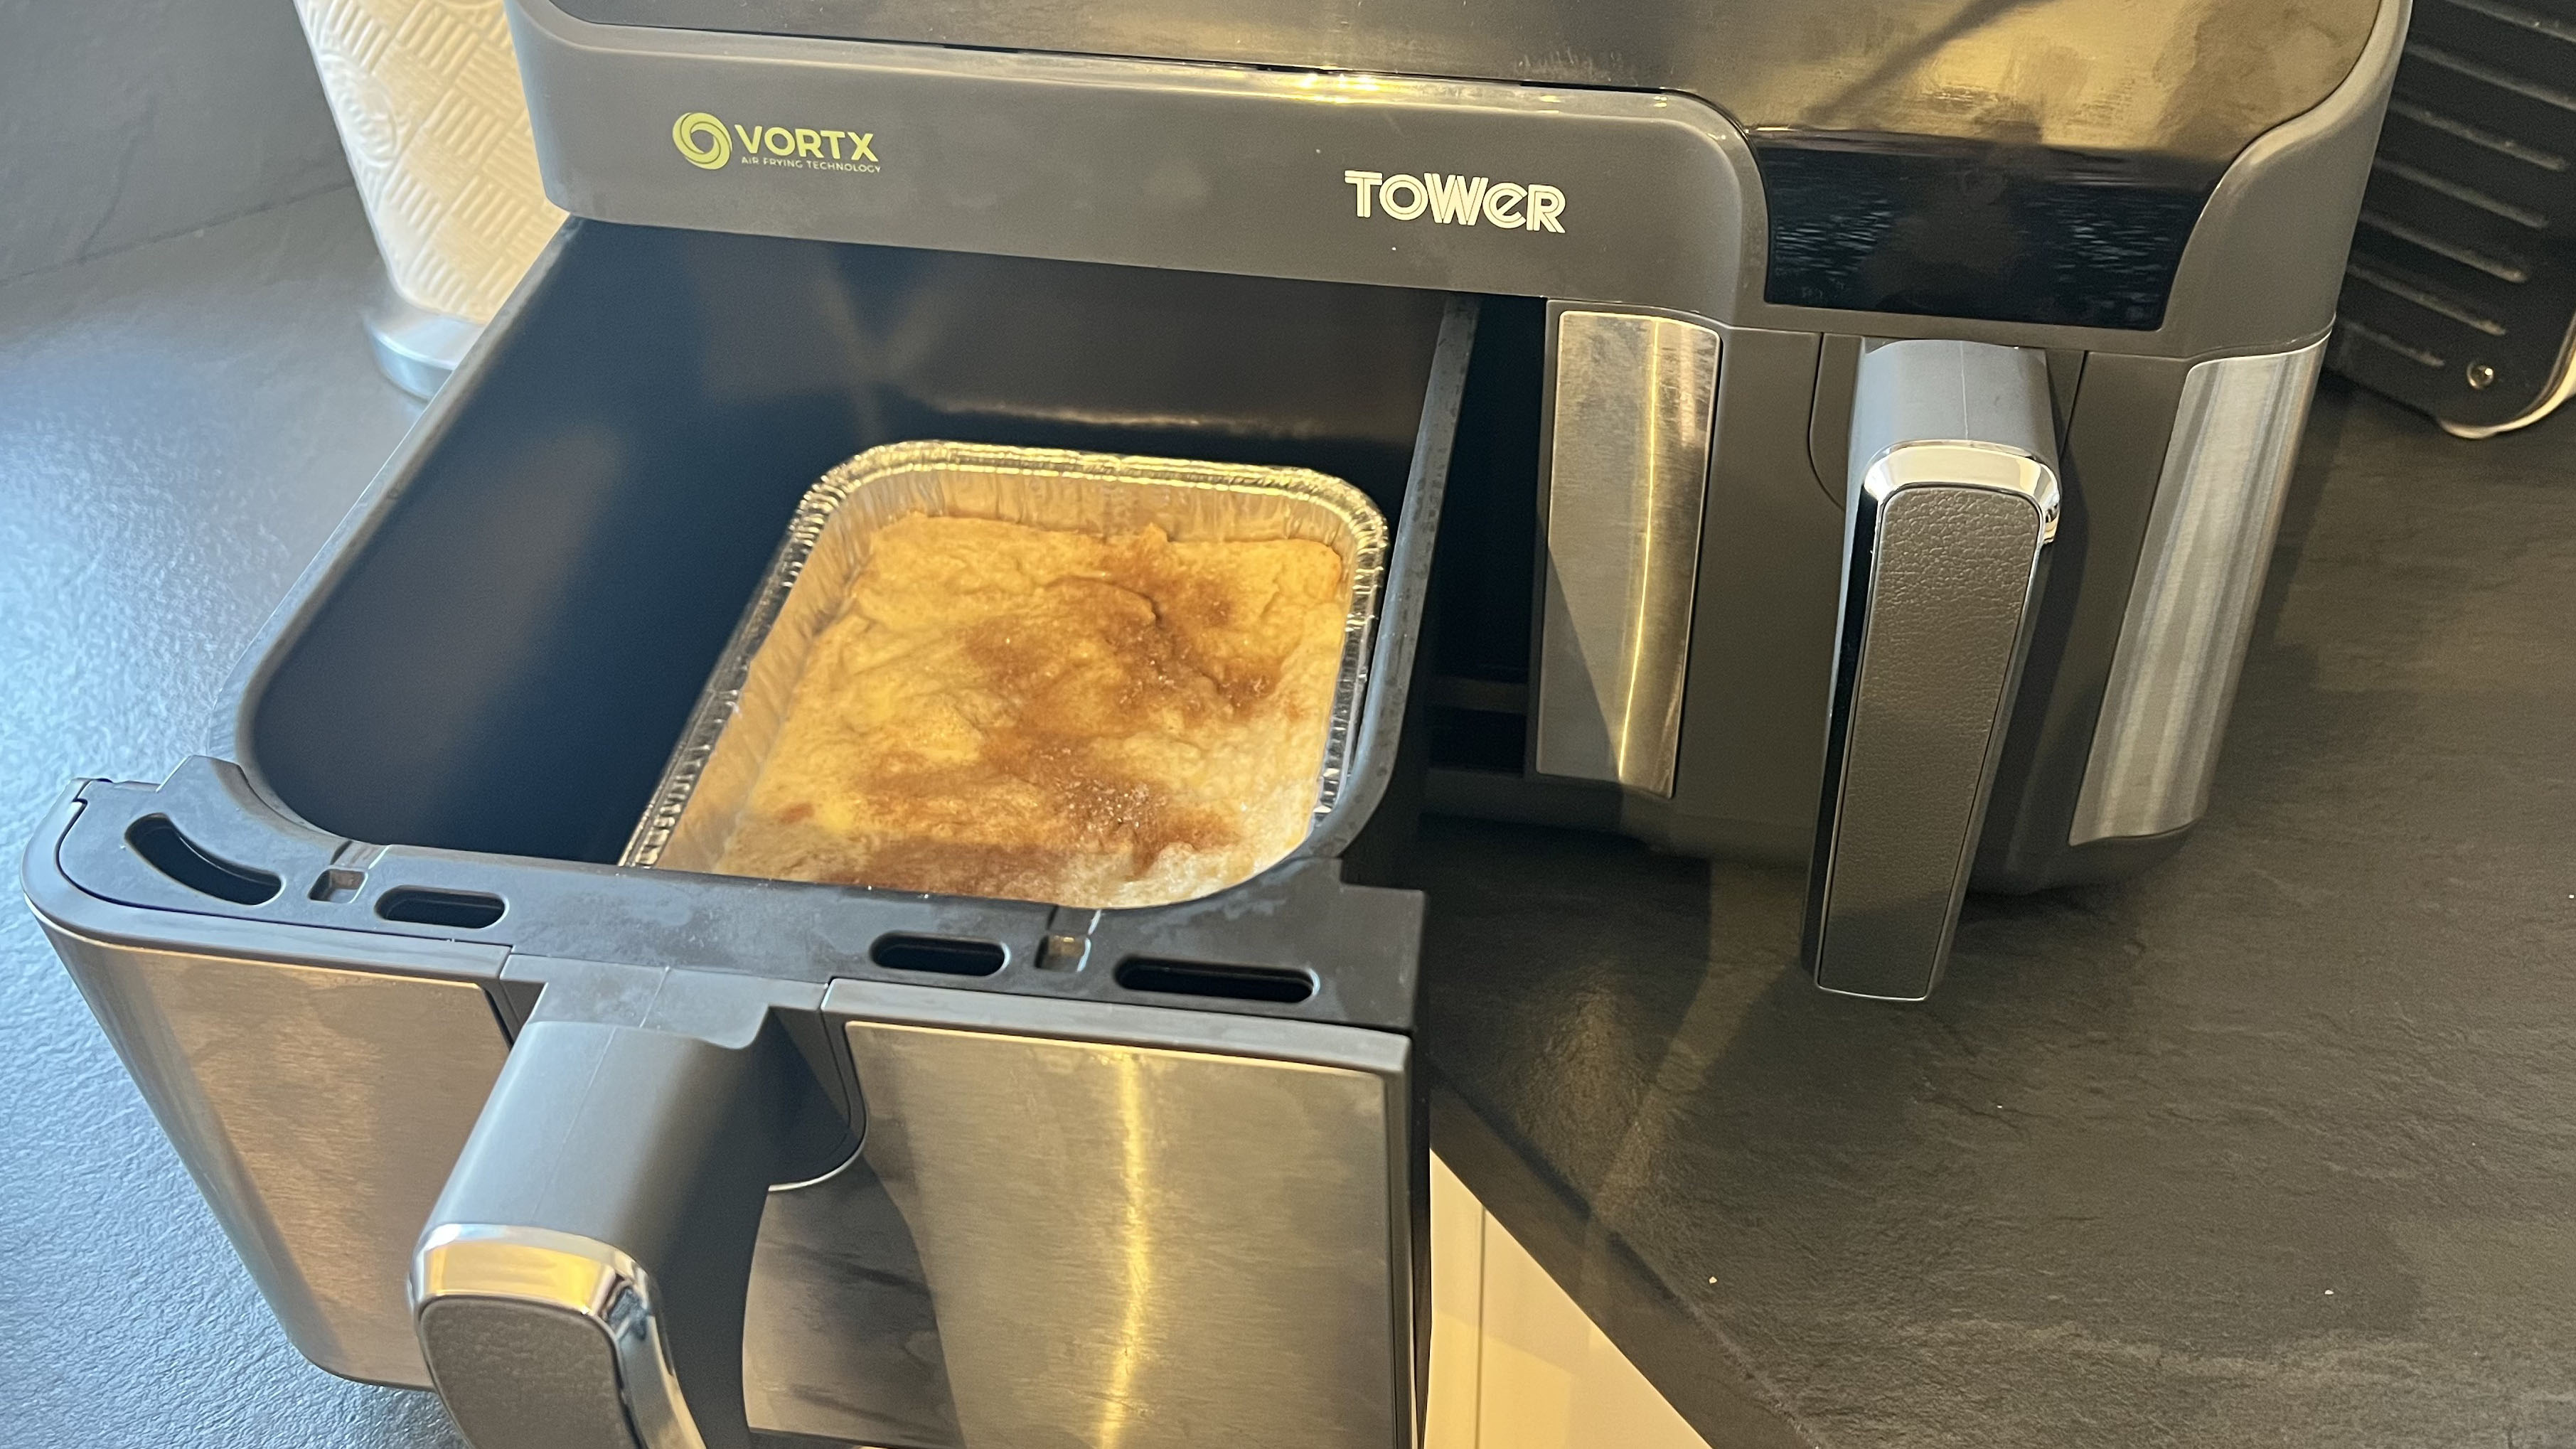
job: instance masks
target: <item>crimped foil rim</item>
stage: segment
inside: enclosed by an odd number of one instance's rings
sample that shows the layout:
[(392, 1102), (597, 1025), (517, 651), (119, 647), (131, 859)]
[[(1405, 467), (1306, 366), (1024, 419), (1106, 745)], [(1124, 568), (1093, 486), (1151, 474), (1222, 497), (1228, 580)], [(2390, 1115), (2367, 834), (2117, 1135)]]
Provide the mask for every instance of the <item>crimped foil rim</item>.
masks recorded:
[[(829, 469), (801, 498), (769, 567), (721, 654), (619, 863), (648, 868), (657, 865), (697, 790), (709, 760), (736, 715), (756, 658), (778, 621), (818, 542), (840, 507), (870, 485), (928, 468), (950, 468), (997, 476), (1093, 477), (1116, 483), (1176, 485), (1305, 498), (1330, 509), (1350, 529), (1350, 606), (1308, 843), (1338, 801), (1353, 750), (1389, 544), (1389, 528), (1380, 510), (1361, 490), (1339, 478), (1303, 467), (1254, 465), (1005, 445), (916, 440), (875, 446)], [(1303, 841), (1289, 859), (1307, 852)]]

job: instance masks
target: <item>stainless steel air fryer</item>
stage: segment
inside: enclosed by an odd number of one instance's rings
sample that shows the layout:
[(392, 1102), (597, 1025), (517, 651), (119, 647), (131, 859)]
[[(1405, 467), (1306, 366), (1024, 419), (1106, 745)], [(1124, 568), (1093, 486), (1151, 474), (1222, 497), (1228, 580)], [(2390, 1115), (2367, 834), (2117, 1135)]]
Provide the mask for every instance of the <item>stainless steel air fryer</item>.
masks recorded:
[[(550, 195), (574, 217), (249, 654), (207, 748), (158, 785), (83, 783), (27, 853), (27, 890), (72, 971), (299, 1349), (336, 1374), (439, 1389), (476, 1445), (740, 1446), (751, 1429), (902, 1449), (1412, 1444), (1421, 1432), (1426, 1145), (1410, 1032), (1423, 898), (1402, 886), (1406, 825), (1423, 808), (1627, 832), (1673, 849), (1810, 864), (1807, 965), (1829, 991), (1918, 999), (1938, 980), (1962, 892), (2116, 878), (2171, 851), (2201, 812), (2406, 19), (2404, 0), (1861, 0), (1456, 6), (785, 0), (515, 0), (511, 14)], [(1204, 902), (1109, 912), (626, 868), (615, 863), (807, 484), (866, 448), (917, 438), (1306, 467), (1352, 482), (1393, 524), (1367, 691), (1333, 811), (1289, 861)]]

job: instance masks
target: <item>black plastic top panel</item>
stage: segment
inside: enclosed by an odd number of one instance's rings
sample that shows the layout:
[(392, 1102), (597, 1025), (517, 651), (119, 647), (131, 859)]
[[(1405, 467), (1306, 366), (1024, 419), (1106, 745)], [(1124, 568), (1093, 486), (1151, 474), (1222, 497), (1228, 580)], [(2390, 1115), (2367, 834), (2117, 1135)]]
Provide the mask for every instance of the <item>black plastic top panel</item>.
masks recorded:
[(2222, 170), (2256, 136), (2320, 103), (2356, 66), (2379, 9), (2378, 0), (1682, 0), (1669, 4), (1583, 0), (1119, 0), (554, 0), (570, 15), (600, 24), (1508, 82), (1695, 95), (1743, 129), (1760, 168), (1770, 222), (1764, 298), (1791, 306), (2132, 330), (2161, 326), (2182, 252)]
[(2261, 132), (2315, 105), (2355, 66), (2379, 6), (2372, 0), (1572, 0), (778, 0), (558, 0), (567, 13), (599, 23), (1683, 92), (1708, 100), (1744, 128), (1953, 140), (2222, 163)]

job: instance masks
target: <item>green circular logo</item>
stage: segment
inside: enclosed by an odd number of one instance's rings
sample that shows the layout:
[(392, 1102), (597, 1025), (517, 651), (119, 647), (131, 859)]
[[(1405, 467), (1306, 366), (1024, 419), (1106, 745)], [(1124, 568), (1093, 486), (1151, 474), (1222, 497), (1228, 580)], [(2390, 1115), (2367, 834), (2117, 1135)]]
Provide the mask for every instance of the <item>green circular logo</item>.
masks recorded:
[(729, 162), (731, 149), (730, 138), (723, 124), (713, 115), (701, 111), (679, 116), (672, 129), (673, 143), (686, 160), (702, 169), (720, 169)]

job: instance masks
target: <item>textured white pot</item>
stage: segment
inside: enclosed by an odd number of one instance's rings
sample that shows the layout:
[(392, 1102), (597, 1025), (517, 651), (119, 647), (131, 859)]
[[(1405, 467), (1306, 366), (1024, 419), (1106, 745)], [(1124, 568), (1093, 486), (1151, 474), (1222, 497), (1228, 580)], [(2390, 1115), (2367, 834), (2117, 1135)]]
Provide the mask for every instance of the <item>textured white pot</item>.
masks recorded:
[(435, 389), (516, 284), (563, 217), (543, 196), (523, 94), (500, 0), (295, 0), (386, 270), (390, 291), (366, 318), (382, 364), (393, 379), (422, 396)]

